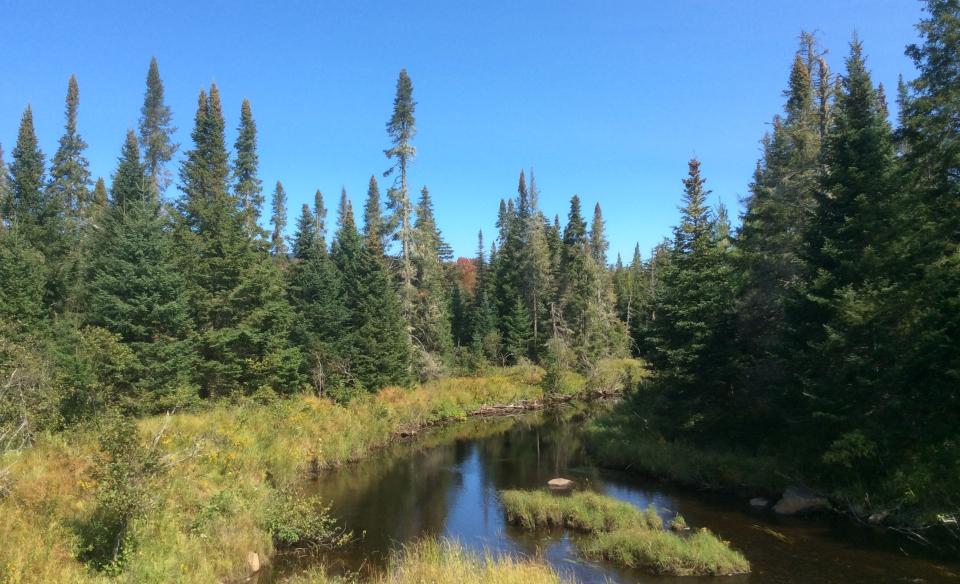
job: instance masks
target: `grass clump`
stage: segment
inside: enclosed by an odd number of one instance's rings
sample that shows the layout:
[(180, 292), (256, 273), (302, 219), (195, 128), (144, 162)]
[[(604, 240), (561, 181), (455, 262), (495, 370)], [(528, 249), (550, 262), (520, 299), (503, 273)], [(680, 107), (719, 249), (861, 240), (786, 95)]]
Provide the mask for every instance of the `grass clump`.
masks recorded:
[(578, 548), (588, 557), (604, 559), (625, 567), (645, 569), (658, 574), (683, 576), (688, 575), (725, 575), (744, 574), (750, 572), (750, 564), (743, 555), (705, 529), (701, 529), (684, 538), (668, 531), (639, 528), (630, 528), (595, 535), (578, 543)]
[(370, 584), (562, 584), (573, 582), (564, 578), (543, 562), (527, 559), (518, 559), (505, 555), (495, 556), (489, 553), (474, 555), (454, 541), (428, 539), (405, 547), (393, 556), (385, 574), (362, 581), (328, 576), (319, 568), (287, 580), (285, 584), (345, 584), (349, 582), (364, 582)]
[[(642, 568), (658, 574), (679, 575), (727, 575), (749, 573), (749, 563), (742, 554), (704, 528), (684, 536), (664, 529), (663, 522), (652, 505), (644, 511), (628, 503), (595, 493), (583, 492), (566, 495), (557, 495), (544, 491), (524, 491), (510, 490), (501, 492), (501, 498), (509, 521), (528, 529), (547, 527), (564, 527), (589, 534), (589, 537), (578, 540), (578, 547), (587, 557), (600, 558), (630, 568)], [(672, 519), (671, 527), (686, 528), (686, 521), (679, 515)]]
[(648, 528), (662, 529), (662, 521), (653, 506), (643, 510), (623, 501), (590, 492), (577, 492), (562, 496), (554, 495), (545, 491), (508, 490), (501, 492), (500, 497), (507, 515), (508, 521), (528, 529), (547, 527), (564, 527), (583, 532), (594, 533), (610, 531), (627, 527), (641, 525)]

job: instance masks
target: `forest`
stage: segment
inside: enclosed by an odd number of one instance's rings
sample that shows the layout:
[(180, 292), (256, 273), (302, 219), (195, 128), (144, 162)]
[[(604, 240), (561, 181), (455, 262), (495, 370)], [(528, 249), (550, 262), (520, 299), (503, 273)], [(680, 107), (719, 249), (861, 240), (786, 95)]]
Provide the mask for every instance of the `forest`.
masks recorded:
[[(118, 157), (112, 177), (91, 177), (85, 153), (78, 79), (68, 81), (63, 134), (50, 158), (38, 144), (31, 107), (24, 109), (15, 145), (0, 155), (0, 447), (8, 453), (28, 451), (38, 442), (94, 428), (113, 462), (141, 457), (128, 451), (138, 421), (171, 412), (204, 412), (220, 404), (256, 403), (263, 407), (307, 395), (343, 407), (359, 407), (385, 388), (429, 387), (452, 377), (484, 377), (510, 367), (541, 367), (544, 394), (568, 393), (573, 374), (588, 377), (613, 360), (640, 359), (648, 371), (631, 379), (621, 407), (643, 415), (608, 418), (620, 446), (610, 463), (628, 465), (631, 445), (652, 440), (705, 453), (733, 452), (747, 459), (776, 459), (861, 517), (882, 511), (911, 528), (956, 525), (960, 490), (960, 9), (956, 0), (928, 0), (919, 43), (905, 48), (919, 73), (895, 87), (896, 116), (890, 115), (888, 89), (872, 81), (865, 47), (853, 37), (841, 71), (831, 71), (815, 34), (802, 33), (794, 60), (784, 66), (784, 111), (773, 114), (740, 216), (709, 202), (710, 189), (696, 158), (676, 184), (680, 215), (670, 235), (652, 250), (635, 249), (632, 258), (609, 257), (601, 205), (586, 210), (576, 194), (561, 215), (541, 209), (534, 171), (520, 171), (515, 196), (498, 200), (496, 233), (478, 233), (475, 257), (455, 259), (434, 215), (432, 194), (414, 174), (417, 102), (411, 77), (399, 71), (391, 109), (385, 99), (384, 168), (373, 169), (365, 195), (316, 192), (313, 205), (290, 211), (283, 184), (264, 185), (258, 175), (258, 132), (252, 103), (243, 100), (239, 121), (226, 121), (217, 85), (199, 91), (189, 145), (173, 143), (174, 121), (156, 59), (150, 62), (138, 127), (118, 137)], [(134, 513), (100, 491), (97, 500), (121, 516), (108, 536), (89, 535), (93, 551)], [(125, 492), (127, 472), (109, 465), (99, 483)], [(0, 466), (0, 500), (14, 490), (16, 468)], [(119, 559), (117, 543), (108, 558), (90, 560), (99, 567)], [(226, 144), (226, 124), (236, 123), (237, 141)]]

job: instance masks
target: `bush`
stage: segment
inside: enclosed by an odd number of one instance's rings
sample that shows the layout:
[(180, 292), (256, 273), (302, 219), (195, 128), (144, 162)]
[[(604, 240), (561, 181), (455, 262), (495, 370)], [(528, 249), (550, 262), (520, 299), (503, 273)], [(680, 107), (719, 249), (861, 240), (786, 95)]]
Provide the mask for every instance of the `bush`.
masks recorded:
[(299, 495), (288, 489), (284, 488), (273, 491), (263, 518), (263, 527), (272, 537), (277, 546), (283, 548), (314, 546), (329, 548), (339, 547), (349, 541), (351, 534), (339, 527), (330, 513), (330, 507), (322, 502), (319, 497)]

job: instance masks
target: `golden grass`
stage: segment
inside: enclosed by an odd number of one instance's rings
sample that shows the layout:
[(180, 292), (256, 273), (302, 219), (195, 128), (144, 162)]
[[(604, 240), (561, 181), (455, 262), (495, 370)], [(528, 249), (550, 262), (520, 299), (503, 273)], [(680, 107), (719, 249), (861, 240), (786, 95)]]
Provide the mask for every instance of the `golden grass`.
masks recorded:
[[(544, 371), (534, 366), (493, 370), (489, 376), (443, 379), (411, 389), (388, 388), (345, 405), (314, 397), (298, 396), (263, 405), (252, 402), (232, 405), (218, 404), (205, 410), (144, 419), (139, 422), (140, 439), (150, 446), (159, 435), (156, 446), (167, 469), (150, 481), (151, 500), (146, 512), (130, 526), (136, 541), (119, 576), (106, 577), (76, 560), (79, 544), (74, 527), (90, 517), (96, 487), (90, 473), (98, 448), (93, 431), (43, 436), (28, 450), (0, 454), (0, 469), (13, 463), (11, 491), (0, 503), (0, 583), (59, 582), (158, 582), (209, 583), (246, 577), (245, 555), (251, 550), (268, 559), (274, 551), (271, 536), (262, 528), (264, 511), (277, 490), (291, 486), (311, 470), (336, 467), (359, 459), (390, 443), (400, 431), (462, 419), (484, 406), (539, 400), (545, 397), (539, 383)], [(581, 396), (588, 391), (588, 380), (579, 376), (576, 385)]]
[[(394, 555), (385, 574), (365, 581), (372, 584), (561, 584), (573, 581), (562, 577), (554, 570), (543, 562), (529, 559), (518, 559), (505, 555), (495, 556), (487, 552), (481, 556), (472, 554), (457, 543), (445, 540), (425, 540), (408, 546)], [(288, 580), (285, 584), (342, 584), (353, 580), (328, 576), (320, 569), (316, 569)]]

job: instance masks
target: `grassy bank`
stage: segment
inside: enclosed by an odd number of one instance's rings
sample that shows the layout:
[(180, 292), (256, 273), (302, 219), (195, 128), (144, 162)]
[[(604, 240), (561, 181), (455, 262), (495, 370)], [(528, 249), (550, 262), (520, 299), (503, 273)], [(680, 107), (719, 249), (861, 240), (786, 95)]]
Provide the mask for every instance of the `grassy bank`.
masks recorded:
[[(426, 540), (406, 547), (392, 558), (386, 573), (377, 578), (361, 581), (370, 584), (561, 584), (573, 581), (563, 578), (547, 564), (533, 560), (520, 560), (507, 556), (494, 556), (488, 553), (482, 556), (473, 555), (454, 542)], [(285, 584), (343, 584), (362, 582), (354, 579), (328, 576), (319, 568), (288, 580)]]
[[(743, 555), (705, 529), (682, 535), (664, 529), (663, 522), (653, 506), (643, 511), (628, 503), (591, 492), (577, 492), (567, 495), (558, 495), (543, 491), (510, 491), (501, 492), (501, 499), (509, 521), (529, 529), (545, 527), (565, 527), (591, 535), (577, 542), (578, 547), (585, 556), (604, 559), (626, 567), (644, 569), (658, 574), (677, 575), (727, 575), (748, 573), (751, 567)], [(670, 523), (685, 526), (685, 522), (679, 517)]]
[(299, 480), (312, 471), (344, 465), (422, 427), (458, 420), (496, 405), (519, 404), (528, 409), (552, 400), (587, 396), (591, 391), (616, 388), (625, 367), (637, 368), (632, 360), (603, 363), (590, 378), (570, 374), (562, 394), (545, 395), (540, 384), (544, 372), (535, 366), (495, 370), (485, 377), (449, 378), (409, 389), (389, 388), (343, 405), (313, 397), (215, 405), (205, 410), (140, 420), (136, 427), (137, 442), (155, 463), (136, 480), (145, 500), (141, 509), (124, 529), (124, 551), (118, 563), (106, 570), (97, 570), (80, 560), (88, 544), (82, 535), (95, 519), (104, 481), (97, 472), (103, 457), (95, 429), (87, 428), (41, 437), (28, 449), (0, 454), (0, 468), (11, 467), (4, 498), (0, 499), (0, 582), (163, 582), (206, 583), (239, 579), (247, 575), (246, 555), (250, 551), (269, 559), (278, 540), (276, 510)]

